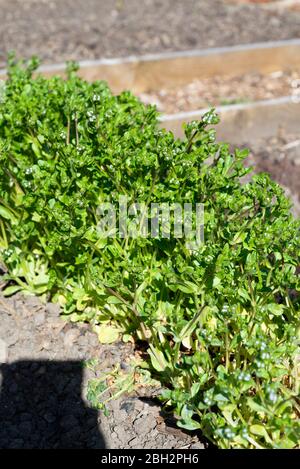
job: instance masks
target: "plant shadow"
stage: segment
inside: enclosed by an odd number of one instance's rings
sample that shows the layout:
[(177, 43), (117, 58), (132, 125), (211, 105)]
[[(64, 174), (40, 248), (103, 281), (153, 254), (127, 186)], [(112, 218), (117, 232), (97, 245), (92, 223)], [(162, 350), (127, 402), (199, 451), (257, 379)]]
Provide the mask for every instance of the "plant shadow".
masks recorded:
[(31, 361), (27, 360), (0, 365), (0, 448), (20, 448), (57, 449), (61, 448), (70, 449), (94, 448), (101, 449), (105, 448), (105, 441), (98, 427), (98, 412), (87, 407), (82, 399), (83, 367), (81, 361)]

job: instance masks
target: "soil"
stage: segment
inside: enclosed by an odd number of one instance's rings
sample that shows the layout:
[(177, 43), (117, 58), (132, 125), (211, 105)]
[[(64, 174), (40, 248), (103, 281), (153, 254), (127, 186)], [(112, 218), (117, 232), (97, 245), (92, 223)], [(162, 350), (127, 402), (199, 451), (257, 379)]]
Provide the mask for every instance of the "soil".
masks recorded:
[[(176, 427), (175, 422), (163, 416), (161, 408), (153, 397), (154, 393), (153, 389), (144, 389), (112, 401), (108, 405), (109, 415), (91, 408), (87, 396), (87, 388), (89, 380), (99, 377), (103, 372), (110, 371), (118, 364), (125, 369), (129, 367), (134, 351), (132, 346), (121, 342), (113, 345), (101, 345), (96, 335), (87, 324), (75, 324), (63, 320), (58, 306), (50, 303), (44, 304), (36, 297), (18, 295), (11, 298), (0, 297), (1, 324), (0, 329), (0, 448), (169, 448), (205, 448), (195, 434), (185, 432)], [(92, 359), (93, 366), (87, 366)]]
[(0, 68), (4, 66), (7, 52), (14, 49), (20, 57), (28, 57), (34, 54), (39, 56), (47, 63), (55, 63), (73, 59), (77, 60), (92, 59), (169, 51), (174, 51), (293, 38), (300, 37), (300, 12), (284, 10), (268, 10), (262, 5), (230, 4), (221, 0), (102, 0), (0, 0), (1, 21), (0, 32)]
[(142, 101), (148, 104), (155, 104), (159, 111), (169, 114), (173, 113), (223, 105), (242, 103), (275, 98), (283, 96), (296, 95), (300, 95), (300, 76), (299, 72), (293, 71), (277, 71), (269, 74), (264, 74), (257, 72), (250, 73), (246, 75), (234, 75), (223, 77), (218, 76), (205, 79), (198, 79), (184, 86), (167, 89), (140, 94), (139, 96)]

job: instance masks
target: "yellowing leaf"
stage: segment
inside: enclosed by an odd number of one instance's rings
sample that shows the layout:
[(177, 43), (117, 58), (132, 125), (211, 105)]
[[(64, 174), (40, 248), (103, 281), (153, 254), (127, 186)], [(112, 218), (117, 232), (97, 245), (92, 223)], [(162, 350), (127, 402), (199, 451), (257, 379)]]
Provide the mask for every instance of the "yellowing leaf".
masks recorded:
[(134, 344), (134, 339), (132, 335), (128, 334), (123, 334), (122, 339), (124, 343), (126, 343), (130, 342)]
[(120, 332), (116, 327), (110, 324), (100, 324), (102, 325), (95, 326), (94, 329), (98, 336), (99, 341), (103, 344), (109, 344), (114, 342), (118, 340)]
[(214, 276), (213, 282), (213, 286), (214, 288), (221, 284), (221, 280), (220, 278), (216, 276), (215, 278)]

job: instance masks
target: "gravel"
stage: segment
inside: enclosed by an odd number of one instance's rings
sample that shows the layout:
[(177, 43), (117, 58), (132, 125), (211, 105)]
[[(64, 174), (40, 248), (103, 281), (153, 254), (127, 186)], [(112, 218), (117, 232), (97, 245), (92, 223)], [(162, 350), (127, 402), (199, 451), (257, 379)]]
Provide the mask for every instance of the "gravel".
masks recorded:
[(0, 449), (8, 448), (159, 448), (204, 447), (202, 443), (196, 435), (184, 432), (162, 417), (162, 409), (152, 397), (154, 390), (146, 388), (112, 401), (107, 405), (109, 416), (91, 407), (86, 394), (89, 381), (112, 369), (118, 364), (129, 364), (135, 353), (131, 344), (118, 343), (111, 345), (101, 345), (88, 324), (73, 324), (64, 320), (60, 315), (60, 308), (52, 303), (42, 304), (38, 298), (31, 296), (23, 296), (18, 294), (11, 298), (0, 297)]
[(217, 76), (205, 79), (198, 79), (184, 86), (179, 86), (168, 89), (162, 89), (158, 91), (139, 94), (140, 99), (147, 104), (155, 104), (159, 111), (169, 114), (185, 111), (189, 111), (208, 107), (249, 102), (260, 100), (277, 98), (283, 96), (293, 95), (298, 98), (300, 91), (300, 75), (298, 71), (278, 71), (267, 74), (256, 72), (249, 73), (245, 75), (234, 75), (223, 77)]
[(293, 38), (300, 36), (300, 12), (295, 12), (274, 10), (270, 11), (264, 9), (259, 5), (234, 5), (218, 0), (51, 0), (0, 0), (1, 21), (0, 34), (0, 67), (4, 65), (7, 52), (14, 49), (20, 57), (28, 57), (37, 53), (46, 63), (61, 62), (71, 59), (92, 59), (169, 51), (173, 51)]

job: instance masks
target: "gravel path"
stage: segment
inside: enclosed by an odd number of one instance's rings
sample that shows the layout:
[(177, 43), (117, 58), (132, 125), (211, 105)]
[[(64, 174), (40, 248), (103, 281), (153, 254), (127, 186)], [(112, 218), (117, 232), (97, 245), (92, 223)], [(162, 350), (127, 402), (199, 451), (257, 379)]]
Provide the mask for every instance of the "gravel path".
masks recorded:
[[(99, 344), (97, 337), (86, 324), (74, 324), (64, 321), (59, 315), (59, 307), (50, 303), (43, 305), (38, 298), (17, 295), (8, 299), (0, 295), (0, 448), (179, 448), (204, 448), (196, 436), (182, 431), (174, 426), (174, 422), (162, 417), (160, 406), (146, 394), (152, 393), (150, 389), (124, 396), (108, 403), (109, 416), (90, 408), (86, 397), (88, 381), (99, 376), (104, 372), (110, 370), (118, 363), (125, 368), (129, 366), (130, 360), (134, 352), (132, 346), (119, 343), (108, 346)], [(84, 365), (92, 360), (93, 366)]]
[(220, 46), (252, 42), (286, 39), (300, 36), (300, 13), (287, 11), (267, 11), (258, 5), (233, 5), (220, 0), (61, 0), (0, 0), (0, 67), (4, 65), (5, 58), (8, 51), (14, 49), (20, 56), (27, 57), (37, 53), (45, 62), (59, 62), (71, 59), (77, 60), (158, 52)]

